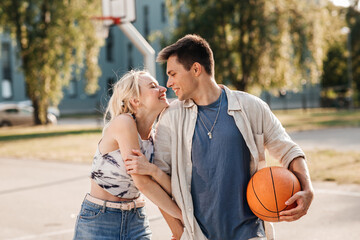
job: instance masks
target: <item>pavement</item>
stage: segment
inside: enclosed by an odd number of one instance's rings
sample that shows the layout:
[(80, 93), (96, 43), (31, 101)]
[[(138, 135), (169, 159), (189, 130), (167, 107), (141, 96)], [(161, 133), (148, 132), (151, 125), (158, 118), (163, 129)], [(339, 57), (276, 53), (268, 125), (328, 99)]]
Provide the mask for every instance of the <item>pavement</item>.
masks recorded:
[(330, 149), (338, 151), (353, 151), (360, 152), (360, 127), (348, 127), (344, 128), (334, 128), (315, 130), (306, 131), (290, 132), (289, 134), (291, 138), (305, 150), (319, 150)]
[[(72, 239), (75, 222), (82, 201), (85, 195), (89, 190), (89, 180), (90, 164), (63, 163), (22, 159), (9, 159), (0, 157), (0, 240), (25, 240), (29, 239), (44, 240), (65, 240)], [(275, 223), (276, 236), (278, 240), (318, 240), (359, 239), (360, 233), (360, 185), (339, 185), (329, 182), (314, 182), (315, 192), (315, 197), (307, 215), (295, 222), (289, 222)], [(157, 207), (148, 200), (146, 207), (154, 240), (170, 240), (171, 232), (162, 217)], [(315, 131), (308, 134), (308, 140), (314, 141), (313, 148), (319, 141), (323, 143), (327, 139), (338, 139), (344, 143), (349, 136), (355, 134), (354, 141), (358, 139), (360, 129), (355, 128), (349, 131), (343, 130), (333, 132), (336, 136), (315, 140), (321, 134)], [(300, 141), (300, 146), (302, 138), (306, 144), (304, 133), (291, 134), (295, 141)], [(338, 141), (326, 146), (330, 149), (334, 143), (338, 147)]]

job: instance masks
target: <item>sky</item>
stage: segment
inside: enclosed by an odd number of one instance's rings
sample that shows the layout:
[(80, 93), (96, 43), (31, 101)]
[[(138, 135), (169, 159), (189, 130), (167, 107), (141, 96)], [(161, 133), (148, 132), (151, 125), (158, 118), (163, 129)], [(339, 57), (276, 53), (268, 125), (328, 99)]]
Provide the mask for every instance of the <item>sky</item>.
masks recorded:
[(348, 7), (349, 5), (349, 0), (331, 0), (335, 5), (339, 6)]

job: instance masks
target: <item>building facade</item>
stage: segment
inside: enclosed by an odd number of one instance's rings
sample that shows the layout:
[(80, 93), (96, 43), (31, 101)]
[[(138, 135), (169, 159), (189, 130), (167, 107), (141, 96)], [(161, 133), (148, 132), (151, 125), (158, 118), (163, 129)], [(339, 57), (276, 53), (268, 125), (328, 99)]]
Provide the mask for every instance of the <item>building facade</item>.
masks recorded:
[[(98, 62), (103, 74), (98, 79), (99, 89), (95, 94), (90, 95), (85, 92), (85, 79), (79, 79), (74, 75), (68, 86), (63, 88), (64, 97), (58, 106), (61, 114), (103, 113), (110, 95), (111, 95), (111, 87), (116, 80), (126, 72), (131, 69), (139, 69), (143, 68), (143, 56), (124, 34), (117, 26), (112, 26), (109, 31), (109, 35), (100, 51)], [(15, 41), (6, 33), (0, 34), (0, 103), (9, 102), (15, 102), (27, 100), (26, 87), (24, 76), (21, 69), (21, 60), (18, 56)], [(170, 25), (165, 0), (134, 0), (136, 4), (136, 20), (132, 23), (135, 27), (145, 38), (149, 40), (149, 36), (156, 31), (166, 31)], [(286, 95), (275, 96), (263, 91), (260, 97), (269, 104), (272, 109), (309, 108), (320, 107), (320, 86), (303, 86), (302, 91), (296, 92), (288, 91)], [(165, 86), (167, 78), (164, 67), (158, 63), (156, 66), (156, 78), (159, 82), (159, 84)], [(149, 42), (152, 46), (157, 54), (161, 48), (159, 42)], [(175, 97), (171, 89), (168, 93), (168, 97)]]
[[(98, 81), (99, 89), (95, 94), (90, 95), (85, 92), (85, 79), (79, 79), (74, 75), (68, 86), (63, 89), (64, 96), (58, 107), (59, 107), (61, 114), (87, 113), (96, 113), (103, 112), (111, 92), (111, 87), (114, 82), (127, 71), (131, 69), (139, 69), (143, 68), (143, 56), (117, 26), (112, 26), (109, 31), (109, 35), (100, 51), (98, 62), (101, 69), (102, 73)], [(15, 102), (27, 100), (25, 79), (21, 67), (21, 60), (18, 56), (15, 42), (8, 34), (4, 33), (0, 35), (0, 82), (0, 103), (9, 102)], [(135, 0), (136, 6), (136, 19), (133, 24), (140, 34), (148, 40), (150, 35), (154, 32), (165, 29), (168, 25), (168, 17), (165, 4), (165, 0)], [(156, 77), (161, 85), (166, 85), (166, 77), (164, 69), (161, 65), (157, 64), (156, 69)], [(161, 48), (159, 42), (149, 42), (152, 46), (157, 54)]]

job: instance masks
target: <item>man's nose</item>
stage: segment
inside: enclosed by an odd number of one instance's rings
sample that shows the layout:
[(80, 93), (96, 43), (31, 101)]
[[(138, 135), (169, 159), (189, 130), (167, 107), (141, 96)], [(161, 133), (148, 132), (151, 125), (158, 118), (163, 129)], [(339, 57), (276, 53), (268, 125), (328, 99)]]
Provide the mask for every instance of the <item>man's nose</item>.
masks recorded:
[(166, 86), (169, 88), (171, 88), (173, 84), (171, 79), (169, 76)]

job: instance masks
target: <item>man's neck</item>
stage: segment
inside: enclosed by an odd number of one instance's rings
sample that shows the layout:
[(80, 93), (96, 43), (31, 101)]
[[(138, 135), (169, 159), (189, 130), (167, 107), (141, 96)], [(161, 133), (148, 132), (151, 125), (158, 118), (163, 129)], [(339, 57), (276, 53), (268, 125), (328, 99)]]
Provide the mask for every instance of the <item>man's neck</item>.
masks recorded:
[(193, 97), (192, 95), (192, 99), (197, 105), (201, 105), (203, 106), (208, 105), (216, 101), (220, 96), (222, 91), (213, 78), (209, 79), (205, 80), (207, 81), (202, 81), (202, 84), (199, 85), (197, 89), (196, 93)]

